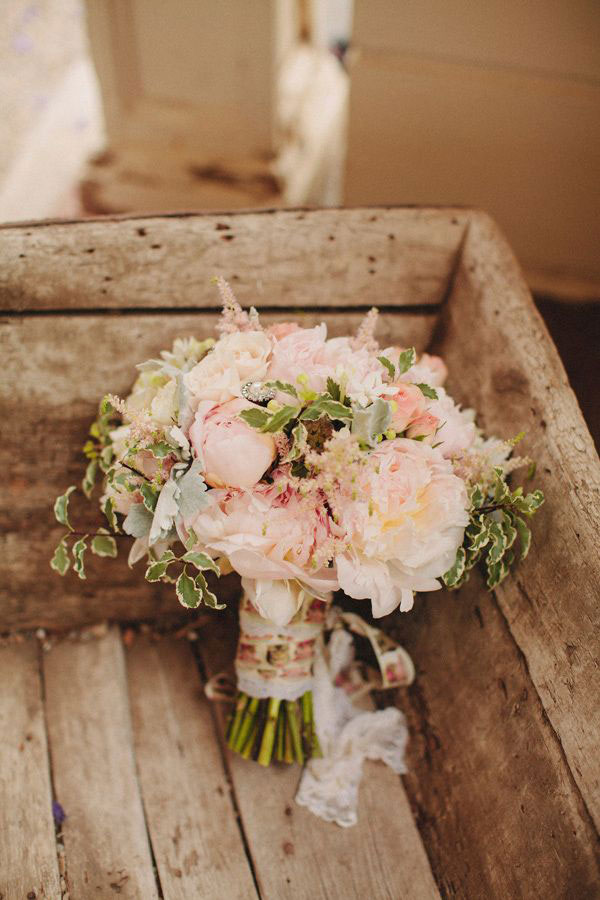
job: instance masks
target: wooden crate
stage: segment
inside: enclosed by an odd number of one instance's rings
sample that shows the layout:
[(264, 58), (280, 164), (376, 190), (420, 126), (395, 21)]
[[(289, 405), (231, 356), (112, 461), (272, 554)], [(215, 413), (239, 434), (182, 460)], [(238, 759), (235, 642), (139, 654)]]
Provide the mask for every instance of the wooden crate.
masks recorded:
[[(597, 830), (600, 824), (598, 624), (600, 465), (564, 371), (505, 241), (487, 215), (463, 209), (389, 209), (167, 216), (0, 228), (4, 429), (2, 592), (0, 630), (23, 629), (22, 642), (0, 646), (0, 807), (0, 893), (4, 898), (61, 897), (60, 867), (72, 898), (105, 897), (228, 898), (589, 897), (600, 896)], [(492, 595), (476, 579), (456, 595), (440, 592), (419, 598), (414, 612), (387, 621), (417, 661), (418, 680), (397, 697), (411, 727), (408, 776), (401, 780), (376, 763), (366, 767), (358, 826), (347, 831), (321, 822), (293, 803), (298, 771), (286, 768), (266, 772), (222, 749), (221, 721), (203, 697), (197, 663), (186, 641), (122, 640), (120, 622), (180, 616), (170, 590), (146, 584), (120, 560), (91, 564), (87, 582), (53, 576), (47, 562), (58, 535), (50, 510), (54, 495), (81, 475), (79, 448), (103, 391), (125, 392), (132, 379), (132, 361), (147, 357), (183, 333), (209, 334), (217, 318), (213, 274), (228, 277), (242, 302), (257, 304), (270, 322), (297, 314), (306, 322), (327, 321), (333, 333), (344, 333), (375, 303), (382, 312), (382, 338), (423, 348), (432, 345), (447, 357), (454, 396), (480, 410), (485, 429), (508, 436), (523, 428), (547, 501), (535, 522), (533, 550), (525, 564)], [(201, 630), (199, 650), (205, 675), (220, 670), (233, 651), (234, 634), (228, 616), (215, 614)], [(117, 623), (97, 639), (61, 641), (44, 653), (27, 629), (65, 630), (105, 619)], [(50, 811), (53, 795), (68, 812), (59, 861)]]

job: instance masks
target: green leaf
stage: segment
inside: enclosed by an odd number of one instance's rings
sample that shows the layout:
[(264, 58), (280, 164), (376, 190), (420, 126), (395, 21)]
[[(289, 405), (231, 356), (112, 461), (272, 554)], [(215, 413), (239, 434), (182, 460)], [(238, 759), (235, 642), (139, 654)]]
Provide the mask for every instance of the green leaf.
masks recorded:
[(479, 509), (483, 505), (485, 501), (485, 495), (480, 485), (475, 485), (472, 491), (470, 496), (471, 504), (475, 509)]
[(341, 401), (341, 386), (337, 383), (330, 377), (327, 377), (327, 390), (332, 399), (336, 401)]
[(82, 482), (82, 489), (86, 497), (90, 499), (95, 485), (98, 466), (98, 459), (91, 459), (87, 466), (84, 478)]
[(502, 516), (502, 528), (504, 532), (506, 540), (506, 550), (510, 549), (513, 545), (517, 537), (517, 530), (513, 523), (512, 516), (507, 511), (503, 511)]
[(257, 407), (255, 408), (247, 409), (240, 412), (239, 417), (251, 427), (257, 429), (262, 429), (264, 425), (268, 422), (270, 415), (266, 410)]
[(54, 506), (54, 514), (57, 521), (62, 525), (68, 527), (70, 531), (74, 531), (68, 519), (68, 508), (70, 495), (76, 490), (76, 486), (71, 485), (64, 494), (56, 498)]
[(94, 554), (100, 557), (106, 557), (117, 558), (117, 546), (114, 537), (107, 534), (98, 534), (91, 540), (91, 549)]
[(198, 570), (211, 570), (218, 576), (220, 576), (220, 570), (218, 566), (212, 558), (206, 554), (202, 552), (192, 550), (185, 553), (182, 559), (185, 563), (190, 563), (195, 566)]
[(105, 415), (116, 412), (114, 408), (107, 395), (101, 400), (100, 406), (100, 414)]
[(350, 421), (353, 417), (353, 411), (345, 405), (326, 396), (320, 396), (315, 399), (303, 412), (300, 416), (300, 420), (311, 421), (316, 421), (323, 415), (327, 415), (331, 420)]
[(469, 541), (469, 545), (468, 549), (476, 552), (480, 550), (488, 544), (490, 540), (490, 535), (489, 530), (490, 520), (485, 516), (479, 515), (474, 517), (465, 531), (465, 535)]
[(281, 392), (286, 393), (296, 398), (298, 395), (296, 388), (292, 384), (276, 380), (274, 381), (269, 381), (265, 383), (265, 387), (273, 388)]
[(147, 447), (154, 457), (158, 459), (162, 459), (166, 457), (173, 452), (173, 448), (165, 441), (159, 441)]
[(393, 363), (383, 355), (377, 357), (378, 360), (387, 370), (391, 380), (393, 381), (395, 377), (395, 367)]
[(532, 534), (530, 529), (523, 519), (513, 514), (513, 522), (518, 534), (520, 544), (521, 556), (521, 560), (523, 560), (527, 557), (531, 544), (531, 538)]
[(114, 451), (112, 445), (108, 445), (103, 448), (100, 454), (99, 459), (99, 465), (103, 472), (107, 472), (111, 465), (114, 457)]
[(118, 527), (116, 518), (114, 510), (114, 502), (112, 498), (108, 497), (105, 502), (102, 510), (108, 522), (109, 526), (113, 532), (118, 532)]
[(508, 574), (509, 572), (509, 567), (508, 560), (502, 559), (494, 563), (490, 562), (490, 558), (488, 555), (487, 566), (487, 573), (488, 571), (487, 584), (488, 588), (492, 589), (501, 583)]
[(197, 588), (194, 579), (190, 577), (185, 569), (178, 578), (176, 584), (176, 593), (180, 603), (187, 608), (197, 608), (200, 604), (202, 600), (202, 591)]
[(75, 542), (72, 548), (72, 554), (74, 559), (73, 568), (81, 580), (85, 580), (86, 578), (84, 567), (84, 553), (87, 548), (86, 541), (88, 535), (84, 535)]
[(401, 375), (410, 369), (416, 363), (416, 351), (414, 347), (412, 347), (399, 354), (398, 367), (398, 374)]
[(149, 512), (153, 512), (155, 511), (159, 496), (159, 492), (158, 488), (148, 482), (143, 481), (140, 485), (139, 488), (143, 500), (143, 504)]
[(489, 532), (491, 539), (491, 546), (488, 555), (488, 562), (491, 564), (495, 564), (499, 562), (507, 548), (507, 541), (506, 536), (499, 523), (493, 521), (489, 528)]
[(67, 542), (67, 536), (65, 535), (58, 544), (50, 563), (52, 569), (62, 576), (64, 576), (70, 567), (70, 561)]
[(280, 431), (291, 421), (297, 417), (300, 409), (296, 406), (284, 406), (283, 408), (274, 413), (268, 421), (261, 427), (260, 431), (264, 433), (272, 433)]
[(203, 601), (208, 607), (218, 610), (224, 609), (227, 605), (219, 603), (215, 594), (209, 590), (205, 577), (200, 572), (195, 579), (195, 583), (197, 588), (201, 593)]
[(435, 389), (428, 385), (424, 383), (417, 383), (416, 387), (417, 386), (420, 390), (424, 396), (430, 399), (436, 400), (438, 399), (438, 395)]
[(147, 568), (145, 575), (145, 579), (149, 582), (157, 582), (164, 576), (169, 566), (173, 562), (178, 560), (175, 555), (171, 550), (167, 550), (158, 561), (152, 562)]
[(443, 576), (443, 581), (447, 587), (455, 587), (465, 571), (466, 555), (465, 549), (462, 546), (458, 548), (455, 561), (453, 565)]
[(532, 516), (536, 511), (544, 502), (544, 496), (541, 490), (537, 490), (534, 492), (530, 493), (523, 497), (518, 495), (517, 491), (514, 492), (512, 496), (512, 505), (517, 511), (529, 516)]

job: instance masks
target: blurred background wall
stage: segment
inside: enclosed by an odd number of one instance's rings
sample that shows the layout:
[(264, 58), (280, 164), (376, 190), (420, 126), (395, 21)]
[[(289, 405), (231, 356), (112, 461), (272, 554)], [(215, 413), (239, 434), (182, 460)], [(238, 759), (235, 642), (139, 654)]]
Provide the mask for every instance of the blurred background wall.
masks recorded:
[(3, 0), (0, 39), (0, 93), (4, 124), (0, 155), (0, 221), (129, 212), (298, 205), (451, 204), (478, 206), (492, 213), (508, 235), (561, 350), (589, 421), (600, 427), (599, 405), (596, 401), (600, 283), (600, 2), (592, 0), (454, 0), (205, 0)]

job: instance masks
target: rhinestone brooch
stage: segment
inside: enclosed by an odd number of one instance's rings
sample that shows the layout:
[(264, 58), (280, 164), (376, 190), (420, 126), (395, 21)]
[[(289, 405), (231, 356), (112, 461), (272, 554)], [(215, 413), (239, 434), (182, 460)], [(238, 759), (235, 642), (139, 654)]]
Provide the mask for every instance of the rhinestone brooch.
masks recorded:
[(259, 381), (248, 381), (241, 388), (241, 394), (248, 401), (256, 403), (267, 403), (276, 397), (276, 389), (265, 385)]

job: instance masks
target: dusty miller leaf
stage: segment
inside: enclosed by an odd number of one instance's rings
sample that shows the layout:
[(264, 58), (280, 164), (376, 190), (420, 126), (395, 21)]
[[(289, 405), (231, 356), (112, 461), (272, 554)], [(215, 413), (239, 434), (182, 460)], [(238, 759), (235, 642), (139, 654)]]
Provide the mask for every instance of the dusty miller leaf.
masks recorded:
[(203, 465), (201, 460), (196, 459), (185, 473), (177, 481), (179, 492), (177, 499), (180, 514), (184, 519), (188, 519), (196, 515), (208, 502), (206, 491), (207, 487), (202, 474)]
[(373, 445), (378, 435), (383, 434), (389, 427), (391, 420), (391, 409), (390, 404), (378, 397), (372, 404), (364, 409), (355, 410), (351, 429), (353, 434), (355, 434), (359, 440), (368, 445)]
[(153, 516), (142, 503), (134, 503), (131, 507), (123, 523), (123, 531), (127, 534), (135, 538), (141, 538), (145, 537), (149, 534), (152, 523)]

